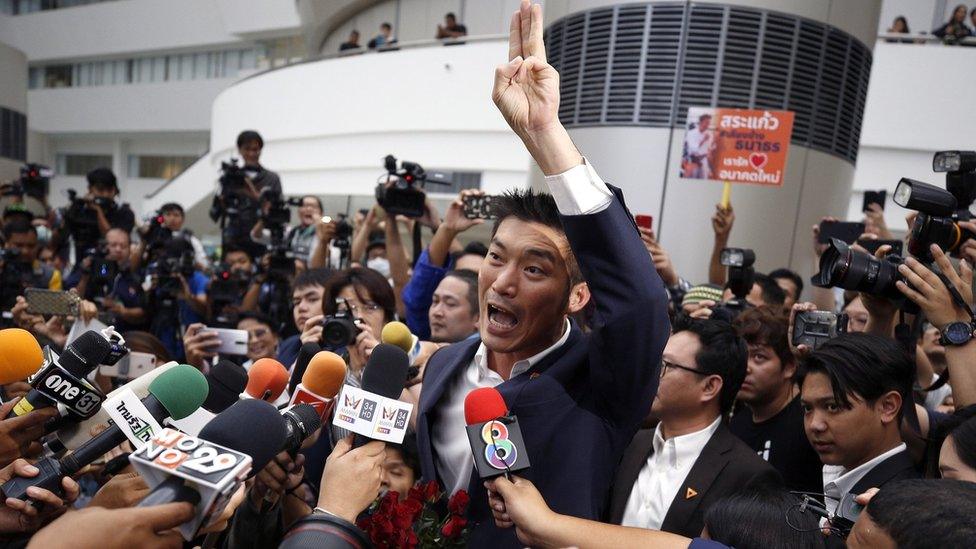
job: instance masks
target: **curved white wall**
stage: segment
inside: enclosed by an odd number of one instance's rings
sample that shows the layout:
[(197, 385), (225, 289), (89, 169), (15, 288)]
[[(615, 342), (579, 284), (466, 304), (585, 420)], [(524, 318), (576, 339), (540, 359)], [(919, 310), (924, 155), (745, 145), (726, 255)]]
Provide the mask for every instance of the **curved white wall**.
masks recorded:
[(190, 207), (210, 196), (220, 162), (235, 154), (236, 135), (243, 129), (257, 129), (266, 141), (261, 163), (280, 173), (286, 194), (370, 195), (382, 170), (382, 160), (386, 153), (441, 169), (483, 172), (482, 188), (490, 193), (525, 184), (529, 156), (498, 113), (490, 99), (494, 67), (507, 57), (507, 41), (498, 40), (452, 47), (430, 47), (304, 63), (249, 78), (223, 91), (213, 103), (210, 155), (197, 167), (180, 176), (143, 204), (146, 212), (168, 201), (179, 201)]
[[(0, 42), (0, 72), (3, 76), (0, 80), (0, 106), (10, 109), (22, 114), (27, 114), (27, 61), (25, 55), (19, 50)], [(20, 162), (0, 156), (0, 182), (18, 177)], [(0, 131), (5, 131), (4, 127)]]

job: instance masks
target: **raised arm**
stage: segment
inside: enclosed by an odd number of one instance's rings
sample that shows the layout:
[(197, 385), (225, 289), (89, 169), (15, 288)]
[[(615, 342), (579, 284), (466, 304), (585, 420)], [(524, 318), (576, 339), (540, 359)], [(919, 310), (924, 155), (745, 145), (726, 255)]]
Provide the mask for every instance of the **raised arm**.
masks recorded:
[(523, 0), (520, 10), (513, 15), (510, 30), (510, 62), (496, 68), (493, 100), (505, 119), (522, 141), (545, 175), (547, 184), (556, 202), (567, 237), (596, 306), (590, 378), (593, 398), (608, 421), (630, 425), (645, 415), (657, 387), (657, 366), (669, 332), (666, 291), (641, 240), (634, 220), (622, 201), (585, 161), (558, 118), (559, 92), (559, 74), (547, 61), (543, 39), (541, 7)]

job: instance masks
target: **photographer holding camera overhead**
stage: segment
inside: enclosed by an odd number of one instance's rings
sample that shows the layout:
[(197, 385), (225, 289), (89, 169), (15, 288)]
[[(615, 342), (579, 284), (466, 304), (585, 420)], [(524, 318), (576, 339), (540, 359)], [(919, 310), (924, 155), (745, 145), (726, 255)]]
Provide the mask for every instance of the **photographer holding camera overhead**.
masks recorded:
[(88, 193), (82, 198), (78, 198), (73, 190), (69, 190), (70, 205), (63, 210), (64, 226), (56, 234), (55, 242), (59, 243), (58, 248), (63, 249), (69, 236), (73, 239), (76, 270), (82, 259), (88, 255), (90, 250), (97, 248), (99, 240), (105, 237), (111, 228), (118, 228), (130, 234), (135, 224), (135, 215), (127, 203), (119, 204), (117, 199), (120, 192), (116, 177), (109, 168), (99, 167), (89, 172), (86, 176), (88, 183)]

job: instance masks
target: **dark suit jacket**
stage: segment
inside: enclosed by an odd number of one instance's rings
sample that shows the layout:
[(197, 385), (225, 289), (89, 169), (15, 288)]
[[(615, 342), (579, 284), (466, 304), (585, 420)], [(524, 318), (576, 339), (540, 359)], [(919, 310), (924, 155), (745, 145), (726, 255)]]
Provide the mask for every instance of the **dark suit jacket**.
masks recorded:
[[(720, 499), (738, 492), (751, 483), (766, 483), (781, 484), (781, 477), (771, 466), (731, 433), (723, 422), (706, 444), (674, 498), (662, 523), (661, 530), (693, 538), (700, 536), (704, 523), (704, 514), (711, 505)], [(615, 524), (621, 524), (629, 496), (641, 470), (653, 452), (654, 429), (642, 429), (635, 436), (627, 450), (616, 474), (611, 492), (609, 521)], [(689, 488), (698, 493), (689, 498)]]
[[(497, 387), (511, 412), (518, 417), (531, 467), (520, 474), (533, 481), (554, 511), (595, 520), (602, 515), (612, 475), (626, 447), (649, 408), (657, 388), (660, 357), (669, 334), (666, 291), (641, 242), (635, 224), (618, 194), (606, 210), (592, 215), (562, 216), (562, 223), (596, 305), (592, 333), (584, 335), (574, 324), (567, 341), (524, 374), (512, 377)], [(431, 432), (446, 397), (446, 389), (469, 365), (481, 340), (475, 337), (439, 350), (427, 363), (418, 410), (418, 446), (424, 478), (442, 480), (438, 477)], [(468, 516), (472, 524), (470, 547), (520, 547), (513, 529), (500, 530), (494, 526), (482, 481), (473, 470), (469, 485), (471, 501)]]

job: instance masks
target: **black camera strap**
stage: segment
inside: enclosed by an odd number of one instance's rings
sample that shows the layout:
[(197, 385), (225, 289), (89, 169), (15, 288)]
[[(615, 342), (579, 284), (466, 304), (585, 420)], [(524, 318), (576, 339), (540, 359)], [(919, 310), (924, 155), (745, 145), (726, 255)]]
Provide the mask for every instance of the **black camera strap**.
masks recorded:
[(937, 275), (946, 287), (949, 292), (954, 304), (966, 311), (970, 318), (971, 324), (976, 324), (976, 316), (970, 304), (968, 304), (959, 292), (943, 273), (938, 272)]

